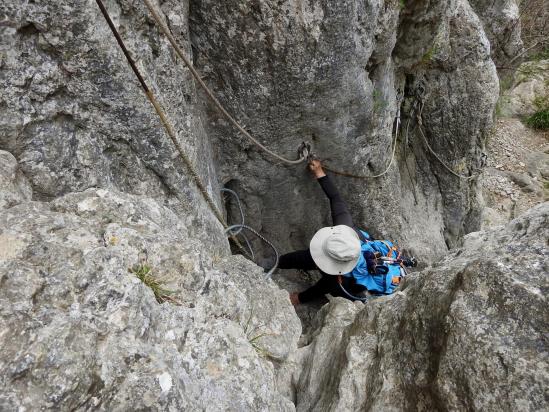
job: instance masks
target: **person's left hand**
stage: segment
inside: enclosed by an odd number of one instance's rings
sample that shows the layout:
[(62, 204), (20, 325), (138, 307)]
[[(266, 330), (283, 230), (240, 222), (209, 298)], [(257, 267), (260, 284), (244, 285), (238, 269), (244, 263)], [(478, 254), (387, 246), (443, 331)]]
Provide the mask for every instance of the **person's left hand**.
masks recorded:
[(316, 159), (313, 159), (309, 161), (308, 165), (309, 169), (316, 179), (326, 176), (326, 174), (323, 169), (320, 160)]

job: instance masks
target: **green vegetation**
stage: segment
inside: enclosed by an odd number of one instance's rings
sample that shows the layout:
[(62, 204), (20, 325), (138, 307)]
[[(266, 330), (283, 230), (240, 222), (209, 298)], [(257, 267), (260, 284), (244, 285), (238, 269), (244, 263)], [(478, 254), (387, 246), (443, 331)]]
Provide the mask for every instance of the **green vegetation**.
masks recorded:
[(137, 264), (130, 268), (129, 272), (134, 274), (138, 278), (147, 286), (152, 290), (156, 299), (158, 303), (163, 303), (167, 301), (172, 303), (179, 304), (179, 302), (171, 296), (177, 292), (169, 289), (165, 288), (165, 282), (152, 274), (152, 268), (146, 262), (141, 264)]
[(531, 127), (535, 129), (545, 130), (549, 130), (549, 95), (545, 96), (539, 96), (534, 100), (534, 104), (538, 110), (538, 111), (531, 116), (526, 119), (526, 124)]
[(549, 109), (544, 109), (546, 110), (541, 110), (537, 112), (528, 118), (526, 120), (526, 124), (531, 127), (535, 129), (545, 130), (549, 130)]
[(437, 50), (436, 44), (433, 44), (424, 54), (421, 59), (421, 64), (423, 65), (427, 65), (432, 61)]
[(373, 104), (373, 112), (378, 113), (384, 110), (388, 106), (388, 102), (383, 98), (382, 92), (376, 89), (375, 89), (372, 94)]
[(530, 61), (521, 65), (517, 71), (517, 75), (519, 76), (518, 83), (519, 83), (525, 80), (533, 77), (538, 74), (544, 74), (544, 69), (535, 61)]
[(250, 344), (259, 355), (264, 357), (268, 357), (270, 356), (269, 352), (260, 346), (259, 347), (258, 341), (263, 337), (273, 335), (268, 333), (257, 333), (259, 332), (258, 328), (251, 327), (251, 322), (253, 314), (253, 307), (252, 307), (248, 318), (244, 326), (243, 325), (243, 330)]
[(529, 57), (529, 60), (537, 61), (549, 59), (549, 48), (545, 48), (539, 52)]

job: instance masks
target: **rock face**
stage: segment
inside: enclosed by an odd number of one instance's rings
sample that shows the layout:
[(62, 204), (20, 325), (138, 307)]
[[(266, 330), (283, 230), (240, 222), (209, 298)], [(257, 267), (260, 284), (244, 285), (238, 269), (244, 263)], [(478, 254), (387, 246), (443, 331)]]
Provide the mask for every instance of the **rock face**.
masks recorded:
[(309, 343), (294, 354), (279, 375), (280, 382), (291, 382), (286, 388), (288, 396), (293, 396), (297, 411), (324, 410), (542, 410), (547, 407), (546, 389), (549, 382), (547, 328), (549, 313), (547, 302), (549, 259), (547, 244), (549, 236), (549, 203), (544, 203), (510, 223), (509, 227), (474, 233), (466, 237), (463, 247), (455, 251), (433, 267), (408, 277), (405, 285), (393, 296), (374, 300), (365, 305), (337, 298), (323, 308), (316, 320), (316, 329), (309, 337)]
[(486, 207), (483, 214), (483, 226), (487, 227), (504, 224), (524, 213), (535, 205), (549, 200), (549, 143), (544, 133), (527, 127), (518, 119), (498, 119), (493, 133), (486, 147), (488, 155), (487, 164), (481, 180), (483, 188), (483, 197)]
[[(548, 384), (545, 369), (546, 344), (539, 335), (547, 320), (544, 270), (546, 209), (538, 209), (502, 233), (487, 234), (486, 246), (471, 234), (466, 245), (435, 267), (413, 276), (400, 294), (363, 305), (336, 300), (322, 310), (297, 350), (302, 327), (284, 291), (245, 258), (232, 256), (224, 233), (174, 149), (92, 0), (5, 1), (0, 4), (0, 348), (0, 410), (131, 410), (303, 410), (496, 408), (496, 399), (513, 409), (543, 408), (542, 388)], [(430, 153), (429, 146), (449, 168), (463, 175), (477, 175), (478, 161), (498, 94), (498, 83), (480, 0), (415, 1), (251, 1), (169, 0), (156, 4), (175, 37), (192, 58), (224, 105), (272, 150), (291, 158), (301, 140), (311, 141), (317, 154), (336, 168), (361, 174), (380, 174), (391, 161), (392, 133), (399, 112), (401, 123), (392, 166), (379, 180), (336, 179), (358, 223), (380, 237), (395, 238), (426, 262), (437, 259), (479, 226), (478, 181), (457, 179)], [(224, 185), (240, 192), (248, 221), (280, 246), (281, 252), (306, 246), (315, 229), (328, 224), (328, 210), (320, 191), (302, 169), (278, 164), (239, 136), (209, 106), (140, 1), (106, 0), (106, 6), (151, 89), (165, 110), (198, 175), (219, 209), (224, 209), (218, 189)], [(159, 286), (139, 280), (138, 274), (160, 280), (172, 298), (160, 305), (153, 292)], [(528, 272), (519, 272), (515, 253), (525, 253)], [(257, 255), (266, 255), (262, 244), (252, 242)], [(229, 207), (228, 222), (236, 222), (235, 208)], [(509, 247), (498, 261), (495, 253)]]
[[(463, 234), (479, 228), (478, 184), (452, 176), (431, 154), (419, 132), (418, 115), (429, 144), (446, 164), (461, 174), (477, 174), (480, 154), (498, 93), (497, 78), (486, 33), (475, 11), (481, 8), (478, 0), (472, 6), (465, 0), (447, 0), (434, 3), (357, 1), (307, 3), (300, 1), (167, 1), (158, 7), (183, 48), (187, 50), (224, 105), (272, 150), (292, 158), (301, 140), (311, 141), (317, 154), (338, 169), (366, 175), (381, 173), (390, 162), (392, 133), (399, 108), (402, 122), (393, 165), (380, 179), (359, 180), (340, 178), (338, 184), (351, 204), (357, 224), (379, 236), (396, 239), (420, 256), (440, 256), (449, 246), (458, 245)], [(186, 207), (186, 213), (201, 211), (196, 223), (216, 232), (205, 206), (125, 61), (93, 1), (31, 3), (4, 2), (1, 11), (6, 16), (1, 39), (3, 88), (0, 124), (0, 148), (13, 153), (32, 186), (36, 199), (47, 199), (97, 186), (158, 198)], [(176, 59), (164, 36), (160, 34), (142, 3), (123, 0), (106, 2), (114, 21), (153, 91), (158, 97), (211, 196), (216, 198), (221, 182), (241, 193), (249, 220), (271, 238), (277, 239), (283, 251), (304, 247), (316, 229), (328, 223), (326, 205), (318, 199), (320, 192), (300, 168), (277, 164), (230, 129), (197, 92), (187, 69)], [(262, 243), (254, 243), (255, 250), (262, 251)], [(404, 103), (397, 99), (400, 90)]]
[[(369, 229), (377, 236), (396, 238), (420, 255), (437, 256), (459, 242), (464, 233), (479, 228), (479, 214), (476, 183), (458, 179), (446, 171), (429, 152), (418, 132), (417, 117), (421, 109), (424, 131), (430, 144), (451, 167), (463, 174), (476, 173), (486, 130), (490, 127), (493, 109), (498, 95), (497, 75), (490, 54), (490, 45), (479, 19), (467, 1), (410, 2), (348, 1), (324, 1), (312, 3), (294, 0), (277, 2), (195, 0), (191, 4), (191, 29), (194, 59), (223, 101), (263, 141), (276, 152), (291, 157), (301, 140), (313, 142), (315, 152), (337, 169), (368, 175), (381, 173), (390, 161), (391, 134), (398, 108), (397, 89), (402, 90), (405, 98), (401, 113), (403, 123), (394, 166), (380, 179), (360, 180), (341, 178), (337, 182), (350, 202), (358, 225)], [(222, 179), (243, 194), (247, 216), (270, 237), (279, 240), (283, 250), (305, 247), (314, 232), (328, 223), (326, 206), (318, 189), (304, 178), (304, 172), (276, 164), (236, 135), (215, 112), (209, 112), (208, 133), (217, 137)]]
[[(513, 1), (499, 0), (492, 1), (478, 0), (470, 0), (469, 2), (481, 20), (483, 25), (484, 30), (488, 37), (491, 47), (491, 56), (497, 67), (501, 69), (516, 62), (518, 63), (518, 59), (523, 48), (523, 43), (521, 37), (521, 20), (524, 20), (526, 14), (530, 14), (531, 10), (523, 10), (522, 15), (519, 9), (519, 3)], [(523, 6), (527, 8), (538, 6), (540, 11), (544, 8), (530, 2)]]
[[(296, 347), (301, 327), (286, 294), (265, 278), (261, 270), (241, 257), (223, 257), (224, 248), (212, 249), (193, 239), (189, 225), (168, 208), (149, 198), (101, 189), (90, 189), (83, 192), (65, 195), (51, 202), (23, 202), (0, 212), (0, 323), (2, 350), (0, 357), (0, 410), (35, 410), (37, 405), (49, 410), (198, 410), (293, 410), (293, 404), (277, 392), (272, 362), (283, 361)], [(165, 280), (178, 304), (156, 302), (153, 291), (128, 270), (144, 270), (148, 267), (156, 278)]]
[(517, 70), (512, 86), (502, 95), (499, 105), (501, 115), (509, 117), (526, 117), (549, 107), (549, 60), (542, 60), (538, 61), (531, 61), (523, 63)]
[[(161, 125), (119, 49), (95, 2), (86, 0), (73, 1), (23, 2), (3, 2), (0, 11), (5, 22), (0, 29), (1, 71), (2, 92), (0, 102), (0, 149), (9, 151), (17, 158), (22, 172), (31, 183), (35, 198), (48, 200), (71, 192), (101, 187), (152, 197), (184, 208), (184, 215), (195, 215), (195, 227), (204, 226), (208, 230), (196, 230), (197, 234), (210, 232), (215, 241), (219, 241), (218, 227), (202, 200)], [(218, 185), (213, 163), (210, 159), (210, 144), (204, 133), (196, 106), (196, 93), (190, 76), (174, 59), (166, 42), (162, 41), (142, 3), (122, 2), (106, 2), (115, 24), (120, 30), (150, 86), (154, 90), (178, 133), (179, 140), (196, 166), (212, 196), (217, 197)], [(163, 3), (177, 21), (171, 25), (182, 41), (187, 38), (187, 6), (185, 2), (172, 1)]]

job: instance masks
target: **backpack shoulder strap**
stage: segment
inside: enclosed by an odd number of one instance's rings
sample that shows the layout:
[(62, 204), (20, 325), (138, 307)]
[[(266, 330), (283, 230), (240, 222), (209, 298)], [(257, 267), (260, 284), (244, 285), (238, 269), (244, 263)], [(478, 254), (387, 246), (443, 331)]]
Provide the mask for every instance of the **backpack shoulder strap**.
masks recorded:
[(358, 235), (361, 242), (366, 243), (370, 241), (362, 231), (358, 229), (355, 229), (355, 231)]

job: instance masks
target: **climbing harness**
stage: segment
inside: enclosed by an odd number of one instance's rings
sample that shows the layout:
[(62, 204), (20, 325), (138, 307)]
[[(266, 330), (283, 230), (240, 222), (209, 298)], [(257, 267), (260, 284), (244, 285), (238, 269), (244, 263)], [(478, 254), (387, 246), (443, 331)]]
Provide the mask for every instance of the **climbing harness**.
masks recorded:
[(392, 140), (392, 151), (390, 159), (384, 171), (378, 174), (374, 175), (358, 175), (334, 169), (329, 166), (323, 166), (326, 170), (330, 171), (335, 174), (352, 178), (363, 179), (372, 179), (381, 177), (387, 173), (391, 167), (393, 163), (395, 157), (396, 149), (397, 145), (398, 133), (400, 126), (400, 119), (401, 106), (403, 99), (403, 93), (399, 88), (397, 91), (396, 100), (397, 110), (394, 122), (395, 126), (394, 138)]
[(149, 0), (143, 0), (146, 6), (149, 10), (156, 23), (167, 38), (176, 53), (182, 60), (200, 86), (205, 92), (217, 109), (247, 138), (258, 147), (275, 158), (287, 164), (298, 164), (307, 159), (305, 157), (301, 157), (295, 160), (288, 159), (277, 154), (267, 148), (248, 133), (228, 112), (221, 104), (202, 79), (200, 75), (196, 70), (177, 43), (170, 31), (154, 7)]
[[(271, 276), (278, 266), (279, 256), (277, 249), (272, 243), (254, 229), (244, 223), (244, 215), (238, 197), (235, 192), (229, 189), (221, 190), (236, 196), (243, 223), (228, 226), (222, 214), (209, 194), (198, 173), (177, 138), (177, 133), (168, 119), (166, 114), (140, 72), (112, 21), (107, 10), (101, 0), (96, 0), (100, 10), (117, 42), (150, 102), (153, 106), (160, 120), (192, 178), (208, 205), (227, 233), (244, 253), (248, 255), (241, 243), (237, 240), (236, 235), (242, 234), (242, 229), (248, 230), (269, 245), (275, 253), (277, 263), (267, 272), (267, 277)], [(316, 158), (309, 143), (303, 141), (298, 149), (298, 157), (295, 161), (281, 156), (267, 148), (247, 132), (221, 104), (209, 89), (182, 50), (178, 45), (170, 31), (149, 0), (143, 0), (156, 23), (167, 38), (172, 47), (217, 109), (223, 114), (235, 128), (260, 149), (282, 162), (288, 164), (298, 164), (304, 161)], [(394, 161), (398, 139), (401, 119), (400, 115), (403, 98), (403, 93), (398, 89), (396, 99), (397, 109), (394, 121), (394, 136), (392, 142), (390, 159), (384, 171), (375, 175), (357, 175), (336, 170), (326, 165), (325, 169), (337, 174), (353, 178), (366, 179), (378, 178), (388, 173)], [(464, 176), (455, 172), (448, 166), (443, 161), (430, 146), (422, 129), (422, 121), (421, 112), (424, 104), (421, 100), (417, 117), (417, 121), (420, 133), (428, 149), (443, 166), (454, 175), (460, 178), (469, 180), (477, 176)], [(368, 298), (353, 297), (340, 282), (340, 287), (344, 293), (354, 299), (364, 301)], [(255, 256), (248, 239), (244, 236), (253, 261)]]

